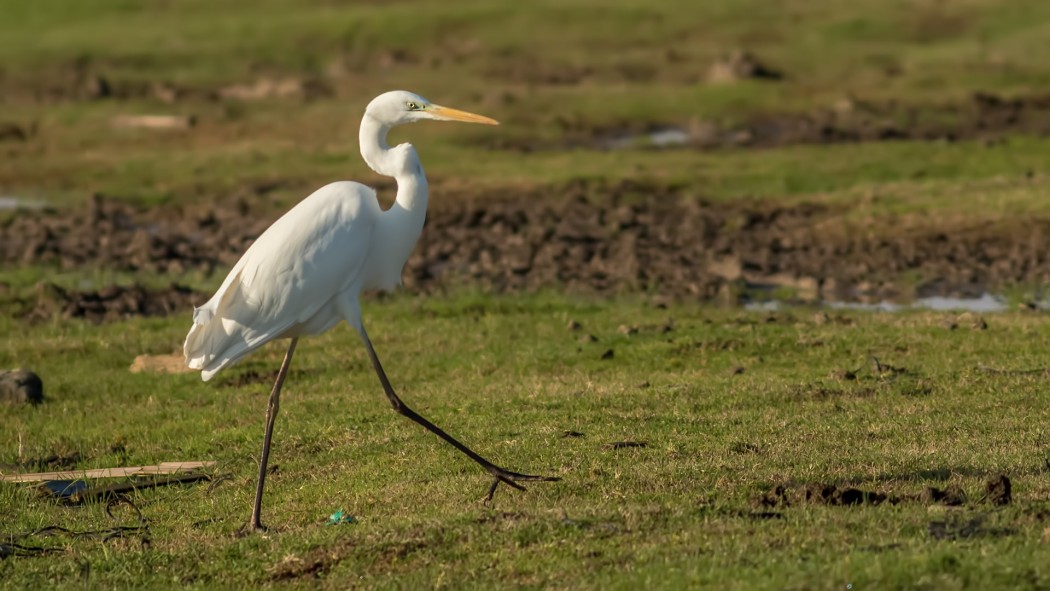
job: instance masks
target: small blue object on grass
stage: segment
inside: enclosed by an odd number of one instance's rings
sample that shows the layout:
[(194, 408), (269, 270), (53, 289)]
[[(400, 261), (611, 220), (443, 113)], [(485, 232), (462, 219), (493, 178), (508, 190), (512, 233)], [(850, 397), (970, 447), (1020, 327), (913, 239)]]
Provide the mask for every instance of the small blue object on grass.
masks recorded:
[(355, 518), (350, 515), (344, 515), (344, 514), (341, 508), (334, 513), (329, 516), (328, 520), (327, 525), (337, 525), (341, 523), (355, 523)]

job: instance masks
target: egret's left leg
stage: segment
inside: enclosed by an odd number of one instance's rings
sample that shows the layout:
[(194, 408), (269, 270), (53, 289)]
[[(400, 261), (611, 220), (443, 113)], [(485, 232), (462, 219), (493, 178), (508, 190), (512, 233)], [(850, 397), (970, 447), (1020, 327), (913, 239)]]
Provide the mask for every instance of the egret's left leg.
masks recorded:
[(476, 453), (411, 409), (397, 396), (384, 371), (372, 344), (362, 325), (358, 324), (357, 329), (368, 352), (371, 361), (386, 394), (395, 411), (423, 426), (465, 454), (479, 464), (495, 478), (485, 497), (485, 503), (491, 500), (498, 485), (502, 482), (516, 489), (525, 490), (524, 486), (520, 485), (518, 481), (558, 481), (560, 478), (523, 474), (510, 471), (495, 465)]

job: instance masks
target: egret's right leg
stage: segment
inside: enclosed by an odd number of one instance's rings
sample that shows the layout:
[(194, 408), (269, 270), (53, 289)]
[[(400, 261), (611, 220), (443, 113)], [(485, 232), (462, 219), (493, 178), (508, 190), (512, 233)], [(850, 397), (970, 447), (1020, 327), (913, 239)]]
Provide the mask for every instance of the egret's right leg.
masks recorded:
[(275, 383), (271, 392), (267, 408), (265, 430), (254, 505), (250, 526), (256, 532), (267, 531), (261, 522), (261, 506), (273, 429), (279, 409), (279, 398), (281, 389), (289, 368), (292, 357), (297, 344), (297, 338), (292, 338), (290, 344), (278, 373)]

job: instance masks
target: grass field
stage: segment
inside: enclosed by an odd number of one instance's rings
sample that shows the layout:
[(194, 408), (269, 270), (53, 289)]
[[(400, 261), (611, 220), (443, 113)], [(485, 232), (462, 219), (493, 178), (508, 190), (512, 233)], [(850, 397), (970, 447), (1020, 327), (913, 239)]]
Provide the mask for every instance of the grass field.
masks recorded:
[[(486, 507), (487, 475), (449, 446), (390, 410), (358, 339), (345, 327), (301, 343), (281, 402), (263, 517), (271, 532), (247, 534), (267, 394), (284, 349), (273, 344), (206, 384), (195, 374), (130, 373), (135, 356), (179, 351), (191, 313), (95, 323), (60, 316), (29, 322), (15, 300), (35, 298), (40, 281), (97, 289), (113, 283), (184, 284), (208, 291), (223, 278), (194, 267), (167, 274), (94, 264), (62, 269), (18, 255), (4, 257), (0, 273), (0, 368), (28, 367), (43, 377), (47, 400), (37, 407), (0, 406), (1, 471), (146, 465), (167, 461), (216, 461), (212, 481), (135, 491), (130, 506), (62, 506), (21, 485), (0, 484), (0, 543), (55, 551), (0, 559), (0, 588), (234, 588), (255, 587), (421, 589), (1050, 589), (1050, 327), (1042, 310), (1011, 305), (1036, 299), (1047, 281), (1034, 254), (1024, 283), (995, 287), (1013, 295), (1009, 312), (983, 315), (913, 310), (894, 314), (811, 307), (758, 311), (637, 291), (591, 294), (551, 287), (531, 293), (491, 293), (469, 284), (428, 296), (406, 292), (365, 302), (366, 327), (404, 401), (486, 457), (511, 469), (560, 477), (522, 493), (502, 487)], [(1046, 96), (1050, 4), (1041, 1), (731, 2), (422, 2), (169, 2), (0, 0), (0, 196), (47, 204), (83, 226), (79, 211), (94, 193), (172, 215), (178, 205), (250, 203), (252, 215), (275, 215), (321, 184), (343, 178), (382, 183), (357, 157), (356, 130), (362, 108), (377, 92), (399, 87), (503, 121), (498, 129), (419, 124), (395, 135), (418, 146), (440, 208), (471, 200), (558, 199), (578, 179), (674, 184), (678, 200), (827, 207), (841, 222), (888, 235), (1003, 226), (1023, 258), (1050, 214), (1046, 165), (1050, 144), (1039, 118), (984, 131), (970, 121), (974, 92), (1021, 98)], [(878, 124), (895, 117), (961, 129), (958, 141), (914, 138), (658, 149), (639, 141), (614, 150), (601, 145), (611, 134), (738, 124), (836, 109), (843, 101), (872, 106)], [(737, 48), (752, 52), (783, 79), (707, 82), (709, 64)], [(193, 116), (189, 129), (118, 129), (111, 121), (127, 113)], [(147, 524), (118, 538), (27, 535), (47, 526), (94, 532)], [(283, 81), (294, 90), (248, 100), (229, 97), (230, 87)], [(6, 223), (34, 212), (0, 211), (0, 252), (22, 252), (5, 242)], [(1009, 503), (986, 488), (1002, 474), (1012, 485)], [(337, 509), (354, 522), (325, 525)]]
[[(150, 549), (141, 551), (138, 538), (108, 543), (64, 538), (31, 540), (68, 549), (65, 554), (0, 562), (6, 586), (29, 588), (58, 580), (78, 580), (86, 563), (97, 586), (162, 586), (176, 582), (211, 587), (276, 582), (343, 587), (685, 587), (753, 588), (1040, 587), (1049, 579), (1045, 374), (988, 374), (985, 365), (1008, 371), (1044, 367), (1042, 351), (1028, 345), (1049, 336), (1038, 316), (1004, 314), (990, 317), (987, 330), (944, 327), (956, 314), (832, 314), (830, 322), (817, 322), (809, 310), (767, 315), (690, 306), (659, 310), (641, 300), (593, 302), (557, 297), (462, 298), (438, 301), (403, 298), (367, 307), (376, 343), (407, 402), (478, 449), (514, 468), (561, 476), (562, 482), (534, 484), (526, 494), (502, 489), (489, 508), (479, 503), (489, 479), (464, 457), (388, 409), (354, 336), (346, 329), (303, 344), (282, 405), (265, 514), (272, 535), (239, 537), (249, 513), (267, 377), (236, 386), (240, 376), (271, 375), (282, 353), (276, 346), (208, 386), (192, 376), (128, 374), (126, 364), (138, 352), (168, 352), (176, 347), (185, 327), (182, 320), (139, 321), (94, 328), (65, 323), (30, 330), (8, 322), (11, 343), (0, 352), (5, 365), (17, 360), (53, 377), (44, 407), (4, 413), (6, 449), (22, 433), (29, 457), (79, 452), (83, 466), (136, 465), (164, 460), (216, 459), (229, 478), (212, 489), (206, 484), (141, 491), (131, 497), (150, 522)], [(800, 488), (809, 483), (828, 483), (901, 496), (921, 494), (925, 487), (961, 486), (971, 500), (960, 508), (913, 500), (869, 506), (830, 506), (802, 503), (768, 509), (753, 500), (776, 485)], [(24, 490), (5, 487), (2, 502), (10, 531), (28, 531), (54, 523), (79, 530), (111, 527), (101, 504), (69, 508), (38, 500)], [(1013, 480), (1013, 504), (998, 508), (980, 500), (987, 480), (1001, 473)], [(976, 518), (982, 525), (954, 540), (936, 540), (927, 531), (935, 521), (961, 528)], [(342, 508), (356, 523), (325, 527), (328, 514)], [(870, 356), (904, 371), (874, 372)], [(609, 443), (645, 442), (645, 448), (609, 449)], [(640, 329), (629, 337), (618, 330), (620, 324)]]

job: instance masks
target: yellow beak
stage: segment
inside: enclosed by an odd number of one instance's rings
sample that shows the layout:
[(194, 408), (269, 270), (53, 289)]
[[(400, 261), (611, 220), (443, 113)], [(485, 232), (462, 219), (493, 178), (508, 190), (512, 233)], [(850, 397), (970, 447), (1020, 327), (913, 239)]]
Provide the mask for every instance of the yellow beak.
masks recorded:
[(441, 120), (458, 121), (491, 125), (499, 125), (499, 122), (491, 118), (476, 114), (447, 107), (431, 104), (426, 110), (436, 119)]

